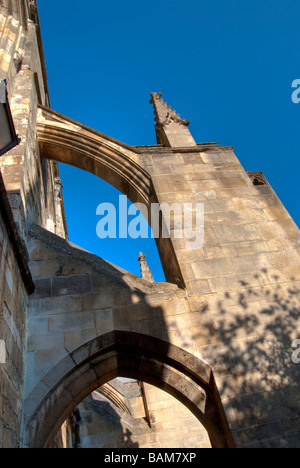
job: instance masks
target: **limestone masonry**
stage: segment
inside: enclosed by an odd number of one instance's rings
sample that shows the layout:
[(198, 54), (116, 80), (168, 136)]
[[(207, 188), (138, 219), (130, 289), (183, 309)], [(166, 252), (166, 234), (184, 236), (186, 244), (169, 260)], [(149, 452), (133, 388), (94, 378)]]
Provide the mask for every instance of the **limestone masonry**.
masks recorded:
[[(10, 105), (20, 144), (0, 158), (0, 448), (74, 447), (220, 447), (300, 447), (300, 365), (292, 360), (293, 342), (300, 338), (300, 232), (261, 172), (249, 173), (242, 167), (232, 148), (212, 143), (196, 143), (189, 130), (189, 123), (166, 104), (160, 93), (150, 93), (156, 121), (157, 145), (132, 147), (87, 127), (51, 110), (37, 4), (32, 0), (0, 0), (0, 80), (7, 80)], [(150, 260), (140, 253), (141, 277), (137, 277), (69, 243), (58, 165), (59, 161), (89, 171), (116, 187), (133, 202), (143, 202), (149, 209), (152, 203), (205, 203), (205, 239), (203, 247), (189, 251), (183, 238), (157, 239), (157, 245), (167, 283), (155, 283), (149, 268)], [(173, 216), (173, 235), (180, 220)]]

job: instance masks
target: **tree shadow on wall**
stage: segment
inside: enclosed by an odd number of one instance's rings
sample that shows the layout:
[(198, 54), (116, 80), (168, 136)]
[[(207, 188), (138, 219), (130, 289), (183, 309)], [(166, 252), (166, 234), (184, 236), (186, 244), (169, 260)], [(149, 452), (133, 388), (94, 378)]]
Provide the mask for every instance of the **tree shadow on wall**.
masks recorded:
[(240, 292), (226, 292), (210, 311), (210, 320), (205, 326), (207, 331), (211, 336), (212, 345), (204, 348), (203, 354), (216, 373), (220, 393), (229, 417), (237, 446), (286, 447), (300, 447), (300, 400), (299, 395), (300, 373), (300, 364), (296, 365), (292, 360), (293, 349), (292, 344), (295, 339), (300, 338), (300, 290), (293, 277), (289, 283), (283, 283), (280, 277), (263, 269), (251, 279), (251, 284), (240, 280)]
[[(135, 420), (111, 403), (93, 393), (86, 398), (79, 406), (82, 417), (82, 421), (80, 430), (81, 436), (81, 448), (139, 448), (139, 444), (133, 439), (135, 430)], [(131, 428), (128, 427), (131, 422)]]

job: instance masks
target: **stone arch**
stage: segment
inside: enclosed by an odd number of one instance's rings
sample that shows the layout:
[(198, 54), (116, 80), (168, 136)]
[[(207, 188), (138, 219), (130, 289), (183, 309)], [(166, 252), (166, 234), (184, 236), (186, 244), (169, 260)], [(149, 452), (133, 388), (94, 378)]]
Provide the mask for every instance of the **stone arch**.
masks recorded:
[(133, 203), (140, 202), (148, 205), (156, 199), (150, 176), (139, 164), (139, 154), (134, 148), (80, 124), (49, 109), (40, 107), (37, 126), (37, 133), (41, 157), (74, 166), (87, 171), (103, 179), (128, 197)]
[[(40, 150), (40, 154), (43, 159), (53, 160), (82, 169), (99, 177), (113, 186), (130, 199), (132, 203), (144, 203), (148, 210), (148, 221), (151, 225), (151, 204), (159, 202), (150, 175), (142, 166), (141, 156), (138, 150), (81, 124), (50, 109), (40, 106), (37, 121), (37, 136)], [(160, 237), (156, 242), (166, 280), (171, 283), (175, 283), (179, 279), (184, 286), (183, 277), (171, 240)]]
[[(203, 425), (207, 431), (213, 448), (234, 448), (234, 441), (224, 411), (211, 369), (206, 363), (176, 346), (156, 338), (134, 332), (114, 331), (101, 336), (75, 350), (48, 373), (40, 384), (49, 388), (49, 392), (29, 419), (26, 430), (28, 446), (34, 448), (41, 448), (46, 446), (48, 442), (71, 412), (87, 395), (103, 384), (119, 376), (132, 378), (152, 384), (174, 396), (189, 409)], [(67, 373), (58, 382), (56, 375), (60, 373), (63, 367)], [(37, 387), (33, 393), (39, 392)]]

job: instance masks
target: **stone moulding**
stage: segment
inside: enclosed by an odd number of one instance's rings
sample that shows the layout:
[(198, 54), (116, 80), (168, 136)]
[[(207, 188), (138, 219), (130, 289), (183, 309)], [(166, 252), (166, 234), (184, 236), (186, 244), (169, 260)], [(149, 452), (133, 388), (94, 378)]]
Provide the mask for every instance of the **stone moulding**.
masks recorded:
[(118, 393), (110, 384), (106, 383), (100, 387), (94, 392), (98, 393), (108, 399), (118, 408), (128, 414), (131, 415), (131, 413), (128, 407), (122, 400), (118, 394)]
[[(82, 399), (108, 381), (119, 376), (129, 377), (152, 384), (166, 391), (187, 406), (208, 431), (213, 448), (234, 448), (235, 444), (229, 427), (226, 418), (211, 368), (203, 361), (175, 346), (164, 341), (138, 333), (115, 330), (87, 343), (59, 362), (43, 379), (43, 385), (50, 385), (48, 393), (27, 420), (28, 448), (41, 448), (46, 446), (51, 437), (56, 433), (63, 421)], [(65, 373), (63, 379), (59, 379), (58, 374), (66, 365), (70, 370)], [(86, 389), (86, 382), (90, 382), (90, 386)], [(50, 382), (57, 382), (52, 388)], [(34, 390), (39, 392), (39, 387)]]
[(72, 165), (92, 173), (102, 178), (128, 196), (132, 202), (142, 202), (148, 205), (154, 199), (153, 189), (150, 176), (138, 163), (138, 152), (133, 148), (62, 116), (46, 108), (40, 108), (37, 129), (37, 133), (41, 154), (43, 158)]
[(190, 153), (209, 152), (211, 151), (216, 152), (230, 152), (234, 150), (234, 147), (231, 147), (223, 145), (219, 145), (216, 143), (201, 143), (194, 147), (166, 147), (160, 144), (156, 145), (133, 146), (133, 148), (138, 151), (139, 155), (140, 154), (150, 153), (148, 154), (156, 153), (160, 154), (169, 153)]

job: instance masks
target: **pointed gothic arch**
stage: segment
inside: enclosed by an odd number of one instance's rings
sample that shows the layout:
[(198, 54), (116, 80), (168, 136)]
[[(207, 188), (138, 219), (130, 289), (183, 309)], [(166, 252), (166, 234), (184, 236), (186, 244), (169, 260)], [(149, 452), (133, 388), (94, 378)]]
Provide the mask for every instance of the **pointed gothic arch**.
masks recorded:
[[(177, 399), (187, 407), (207, 430), (213, 448), (234, 448), (234, 442), (217, 389), (211, 368), (204, 362), (176, 346), (156, 338), (134, 332), (122, 331), (114, 331), (101, 336), (82, 346), (60, 362), (45, 376), (40, 384), (49, 388), (49, 392), (31, 417), (27, 425), (26, 431), (29, 448), (43, 448), (56, 433), (64, 421), (76, 406), (89, 394), (103, 384), (119, 376), (133, 378), (153, 385), (165, 391)], [(69, 371), (60, 381), (56, 379), (63, 367), (69, 367)]]

